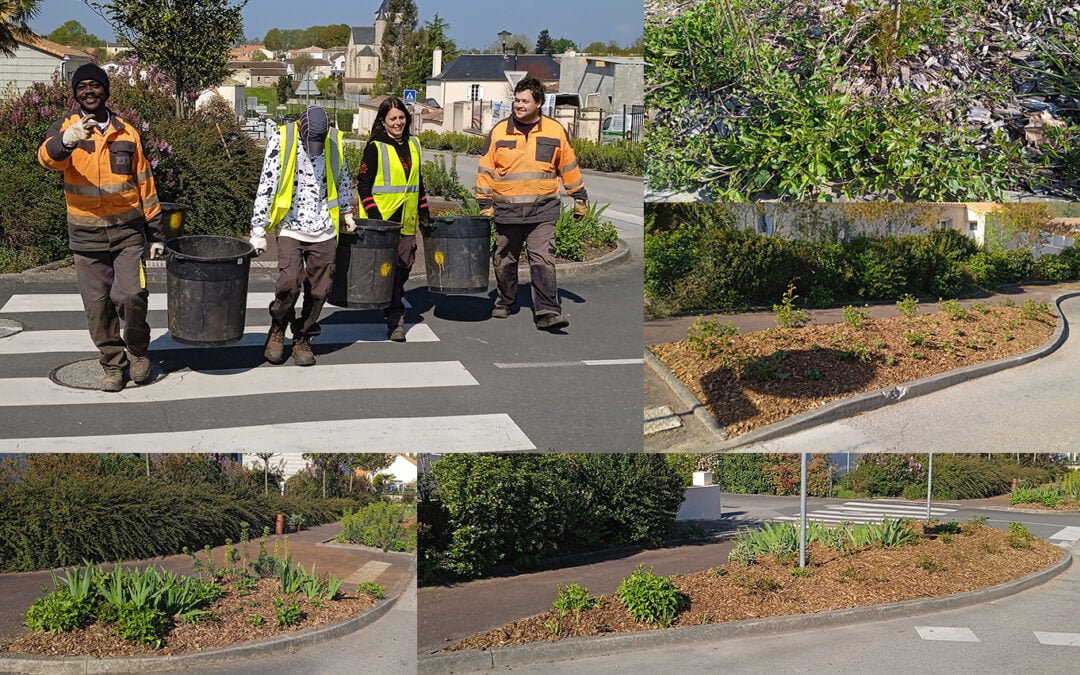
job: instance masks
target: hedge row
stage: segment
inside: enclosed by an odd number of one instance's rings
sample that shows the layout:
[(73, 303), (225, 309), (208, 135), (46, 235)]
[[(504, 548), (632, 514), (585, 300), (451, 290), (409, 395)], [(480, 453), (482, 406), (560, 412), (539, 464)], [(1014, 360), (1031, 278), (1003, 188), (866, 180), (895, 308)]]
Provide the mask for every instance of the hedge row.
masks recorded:
[(517, 568), (534, 567), (542, 558), (578, 551), (611, 547), (632, 543), (655, 543), (666, 535), (683, 500), (685, 482), (674, 465), (661, 455), (597, 454), (556, 455), (548, 454), (504, 456), (446, 455), (433, 466), (430, 477), (437, 499), (420, 502), (420, 573), (422, 583), (447, 576), (476, 577), (487, 573), (496, 565), (507, 564)]
[[(597, 144), (585, 139), (572, 139), (571, 144), (575, 151), (580, 167), (608, 173), (624, 173), (637, 176), (644, 175), (644, 153), (642, 144), (625, 141), (614, 143)], [(423, 147), (428, 150), (441, 150), (467, 154), (478, 155), (484, 151), (485, 135), (448, 132), (423, 131), (417, 135)]]
[(25, 571), (94, 562), (138, 559), (180, 553), (185, 546), (194, 549), (220, 545), (228, 538), (239, 541), (241, 520), (250, 524), (252, 536), (260, 534), (264, 526), (274, 527), (277, 514), (303, 513), (305, 524), (314, 525), (337, 521), (346, 509), (354, 510), (373, 500), (368, 494), (349, 499), (318, 500), (276, 495), (241, 496), (208, 484), (173, 484), (154, 479), (117, 476), (102, 477), (75, 475), (38, 477), (5, 486), (0, 495), (0, 572)]
[(794, 283), (800, 300), (819, 308), (842, 302), (898, 299), (905, 294), (926, 298), (955, 298), (979, 289), (1031, 280), (1063, 281), (1080, 278), (1080, 253), (1071, 247), (1060, 254), (1043, 255), (1036, 261), (1029, 249), (981, 252), (973, 240), (954, 230), (937, 230), (925, 235), (857, 236), (843, 243), (823, 243), (785, 239), (721, 225), (703, 226), (683, 224), (671, 229), (646, 230), (644, 283), (651, 310), (656, 316), (699, 311), (732, 312), (777, 303), (789, 285)]

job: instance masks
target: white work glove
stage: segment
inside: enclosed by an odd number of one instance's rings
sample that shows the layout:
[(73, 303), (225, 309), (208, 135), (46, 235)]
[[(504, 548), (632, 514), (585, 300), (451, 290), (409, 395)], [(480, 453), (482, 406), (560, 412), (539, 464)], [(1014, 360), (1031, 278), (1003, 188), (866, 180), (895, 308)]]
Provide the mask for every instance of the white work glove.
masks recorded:
[(354, 217), (350, 212), (342, 216), (343, 225), (341, 230), (345, 233), (350, 234), (356, 233), (356, 225)]
[(96, 123), (94, 116), (88, 115), (75, 122), (66, 129), (63, 134), (62, 141), (63, 145), (68, 148), (74, 148), (80, 142), (87, 139)]
[(158, 260), (164, 258), (164, 243), (156, 242), (149, 245), (149, 259), (154, 260)]
[(259, 237), (251, 236), (249, 241), (255, 250), (255, 256), (257, 257), (263, 254), (267, 248), (267, 241), (265, 237)]

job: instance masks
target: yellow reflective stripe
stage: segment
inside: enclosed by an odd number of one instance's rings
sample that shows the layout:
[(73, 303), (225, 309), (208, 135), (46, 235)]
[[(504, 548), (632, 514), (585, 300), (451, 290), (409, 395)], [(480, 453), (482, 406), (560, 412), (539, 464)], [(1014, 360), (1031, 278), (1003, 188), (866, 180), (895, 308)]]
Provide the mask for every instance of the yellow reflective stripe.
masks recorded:
[(64, 189), (66, 193), (82, 196), (99, 197), (112, 194), (119, 194), (136, 190), (136, 185), (131, 182), (127, 181), (122, 183), (107, 185), (77, 185), (65, 182)]
[(391, 186), (387, 187), (383, 186), (372, 186), (372, 194), (381, 194), (400, 193), (419, 192), (419, 185), (406, 185), (404, 186)]
[(104, 227), (108, 226), (128, 223), (143, 218), (143, 212), (142, 208), (135, 208), (121, 213), (105, 217), (89, 216), (81, 215), (68, 212), (67, 219), (69, 223), (79, 226), (86, 227)]
[(145, 268), (141, 260), (140, 261), (139, 268), (140, 288), (145, 290), (146, 286), (146, 281)]

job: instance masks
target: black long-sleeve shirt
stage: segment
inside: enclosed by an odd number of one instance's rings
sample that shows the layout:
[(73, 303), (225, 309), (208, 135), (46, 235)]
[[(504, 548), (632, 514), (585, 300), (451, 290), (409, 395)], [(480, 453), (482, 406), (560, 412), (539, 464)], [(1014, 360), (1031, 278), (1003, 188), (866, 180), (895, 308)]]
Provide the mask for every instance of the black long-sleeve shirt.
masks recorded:
[[(403, 206), (393, 214), (381, 214), (372, 195), (372, 187), (378, 171), (379, 152), (375, 144), (369, 141), (365, 146), (356, 182), (360, 203), (369, 218), (401, 223)], [(407, 135), (397, 142), (387, 134), (383, 133), (371, 140), (387, 143), (395, 148), (403, 166), (406, 175), (410, 174), (412, 159)], [(419, 179), (419, 212), (424, 217), (429, 217), (428, 207), (422, 174)]]

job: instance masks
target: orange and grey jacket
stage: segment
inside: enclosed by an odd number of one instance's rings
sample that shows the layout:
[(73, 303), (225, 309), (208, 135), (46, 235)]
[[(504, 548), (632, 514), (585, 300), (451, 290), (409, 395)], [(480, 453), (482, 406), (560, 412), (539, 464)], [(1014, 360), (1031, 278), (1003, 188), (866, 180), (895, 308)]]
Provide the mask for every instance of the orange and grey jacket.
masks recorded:
[(554, 119), (543, 116), (527, 136), (520, 130), (512, 116), (497, 123), (488, 135), (484, 151), (479, 160), (476, 187), (476, 196), (481, 209), (494, 205), (496, 224), (531, 224), (556, 221), (560, 213), (560, 181), (568, 194), (576, 200), (586, 200), (587, 196), (574, 151), (562, 126)]
[(52, 124), (38, 151), (38, 161), (44, 168), (63, 171), (70, 247), (74, 251), (87, 252), (117, 250), (148, 241), (161, 241), (161, 211), (150, 164), (143, 152), (140, 136), (134, 128), (110, 111), (110, 121), (103, 134), (96, 126), (88, 139), (81, 142), (71, 151), (62, 145), (63, 131), (82, 118), (78, 111)]

